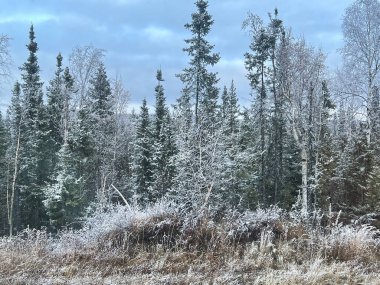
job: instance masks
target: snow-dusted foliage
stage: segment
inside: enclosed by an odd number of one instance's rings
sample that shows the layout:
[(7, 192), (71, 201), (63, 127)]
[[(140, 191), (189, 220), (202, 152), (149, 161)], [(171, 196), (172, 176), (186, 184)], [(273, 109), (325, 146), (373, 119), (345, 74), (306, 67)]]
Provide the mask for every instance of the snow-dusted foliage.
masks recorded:
[[(99, 210), (85, 220), (81, 230), (67, 230), (54, 237), (50, 237), (45, 230), (40, 231), (27, 229), (14, 237), (0, 239), (0, 282), (20, 282), (26, 279), (48, 284), (64, 280), (86, 284), (119, 283), (123, 275), (140, 284), (150, 284), (163, 281), (173, 284), (190, 281), (195, 283), (206, 280), (231, 284), (241, 284), (243, 279), (251, 284), (303, 284), (338, 283), (346, 277), (352, 283), (365, 282), (372, 284), (380, 272), (378, 261), (380, 254), (380, 246), (379, 231), (366, 225), (355, 225), (343, 226), (334, 222), (330, 228), (321, 229), (310, 224), (306, 226), (303, 221), (292, 219), (295, 215), (274, 207), (241, 213), (229, 212), (224, 215), (212, 218), (206, 211), (185, 211), (178, 205), (167, 200), (162, 200), (144, 208), (137, 206), (115, 206), (103, 211)], [(350, 271), (350, 277), (343, 276)]]
[(131, 238), (131, 241), (137, 238), (134, 234), (139, 235), (140, 231), (148, 235), (157, 233), (164, 225), (169, 226), (176, 220), (177, 209), (164, 199), (144, 209), (137, 205), (130, 208), (125, 206), (120, 205), (111, 207), (106, 211), (97, 210), (93, 216), (87, 218), (83, 225), (82, 229), (78, 231), (69, 231), (61, 233), (56, 249), (61, 250), (76, 250), (86, 248), (100, 248), (107, 249), (120, 246), (128, 246), (128, 238)]
[(380, 231), (371, 226), (365, 225), (358, 227), (350, 225), (343, 226), (340, 224), (331, 229), (329, 234), (322, 238), (323, 248), (326, 257), (330, 260), (348, 261), (349, 260), (364, 259), (371, 256), (372, 252), (378, 250), (380, 247)]
[[(128, 274), (131, 284), (158, 283), (189, 284), (202, 282), (228, 284), (293, 284), (374, 283), (372, 272), (379, 273), (380, 243), (380, 113), (379, 70), (380, 0), (357, 0), (346, 10), (343, 20), (345, 46), (342, 50), (344, 67), (333, 81), (325, 65), (326, 55), (308, 44), (305, 39), (294, 37), (276, 8), (266, 20), (250, 13), (243, 25), (247, 29), (250, 42), (244, 61), (252, 96), (251, 104), (240, 104), (234, 81), (220, 93), (218, 66), (220, 55), (208, 39), (215, 21), (208, 11), (209, 1), (197, 0), (190, 21), (185, 27), (191, 35), (185, 41), (184, 51), (189, 58), (188, 64), (178, 76), (182, 83), (181, 95), (171, 108), (167, 103), (162, 69), (157, 70), (157, 86), (150, 91), (156, 95), (155, 106), (151, 110), (151, 98), (144, 98), (139, 112), (129, 111), (128, 93), (122, 86), (122, 78), (110, 79), (103, 60), (104, 51), (91, 46), (75, 48), (70, 58), (70, 70), (65, 65), (64, 57), (58, 53), (55, 73), (46, 85), (41, 79), (36, 36), (32, 25), (29, 32), (28, 57), (21, 68), (21, 82), (15, 84), (11, 103), (6, 116), (0, 115), (0, 233), (11, 236), (0, 240), (0, 284), (122, 283), (121, 278)], [(0, 35), (0, 73), (8, 73), (9, 37)], [(57, 276), (70, 279), (53, 280)]]
[(244, 238), (253, 240), (257, 240), (260, 236), (263, 231), (266, 230), (272, 231), (275, 228), (277, 223), (280, 223), (283, 218), (285, 218), (285, 212), (277, 206), (273, 206), (266, 209), (259, 208), (255, 211), (246, 211), (243, 213), (236, 216), (230, 216), (228, 226), (229, 224), (230, 228), (228, 235), (234, 238)]

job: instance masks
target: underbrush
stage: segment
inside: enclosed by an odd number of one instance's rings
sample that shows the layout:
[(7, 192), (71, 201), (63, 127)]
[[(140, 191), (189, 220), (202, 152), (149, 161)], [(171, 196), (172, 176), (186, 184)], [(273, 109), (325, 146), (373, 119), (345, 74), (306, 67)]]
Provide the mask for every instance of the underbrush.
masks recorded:
[(145, 208), (116, 206), (105, 211), (97, 212), (85, 221), (81, 230), (69, 230), (63, 231), (53, 238), (44, 230), (36, 230), (28, 229), (11, 238), (3, 237), (0, 241), (0, 284), (188, 284), (371, 284), (380, 284), (377, 277), (380, 272), (380, 231), (366, 224), (341, 225), (338, 220), (328, 222), (326, 226), (321, 226), (322, 216), (317, 213), (307, 218), (296, 212), (288, 213), (277, 207), (242, 213), (231, 211), (215, 218), (207, 210), (188, 212), (165, 200)]

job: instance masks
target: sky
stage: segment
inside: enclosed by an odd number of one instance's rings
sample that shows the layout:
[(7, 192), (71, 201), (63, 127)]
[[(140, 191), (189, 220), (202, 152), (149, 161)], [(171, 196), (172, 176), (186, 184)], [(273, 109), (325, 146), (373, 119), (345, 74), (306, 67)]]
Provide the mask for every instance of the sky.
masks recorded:
[[(181, 82), (175, 75), (187, 66), (189, 59), (182, 49), (186, 46), (183, 40), (192, 36), (190, 32), (184, 28), (184, 24), (191, 22), (191, 13), (195, 12), (194, 0), (16, 0), (1, 0), (0, 21), (0, 33), (12, 37), (10, 49), (13, 60), (12, 77), (8, 82), (0, 82), (0, 107), (3, 111), (9, 101), (11, 87), (20, 77), (19, 68), (27, 58), (28, 52), (25, 46), (28, 42), (29, 26), (33, 23), (39, 48), (38, 56), (41, 69), (41, 76), (46, 85), (54, 74), (57, 53), (61, 52), (64, 58), (64, 65), (68, 65), (68, 57), (74, 47), (90, 45), (106, 50), (105, 63), (110, 78), (121, 77), (125, 88), (130, 92), (130, 106), (138, 106), (145, 97), (150, 105), (154, 105), (154, 88), (157, 83), (155, 79), (156, 70), (161, 67), (165, 81), (164, 85), (168, 103), (172, 105), (181, 93)], [(249, 11), (267, 20), (269, 12), (273, 12), (276, 7), (279, 11), (279, 18), (283, 20), (286, 27), (291, 27), (294, 36), (303, 37), (309, 44), (322, 49), (327, 55), (327, 64), (332, 71), (341, 63), (338, 50), (343, 44), (341, 26), (344, 10), (354, 1), (348, 0), (320, 0), (316, 1), (294, 0), (209, 0), (209, 12), (215, 20), (207, 39), (216, 46), (214, 51), (220, 53), (221, 59), (213, 70), (218, 72), (220, 79), (219, 86), (229, 85), (233, 78), (242, 106), (250, 101), (250, 90), (244, 67), (244, 55), (249, 49), (250, 40), (248, 34), (240, 28)]]

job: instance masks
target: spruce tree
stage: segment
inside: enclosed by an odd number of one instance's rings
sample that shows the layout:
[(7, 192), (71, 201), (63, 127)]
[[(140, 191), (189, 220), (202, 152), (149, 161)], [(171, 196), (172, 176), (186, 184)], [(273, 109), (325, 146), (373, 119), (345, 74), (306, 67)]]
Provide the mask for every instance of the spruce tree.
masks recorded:
[(73, 79), (68, 69), (62, 70), (62, 56), (59, 54), (57, 58), (57, 69), (55, 78), (50, 83), (48, 90), (48, 104), (47, 108), (49, 116), (49, 135), (52, 153), (50, 155), (52, 159), (52, 171), (49, 185), (45, 188), (46, 196), (44, 203), (47, 209), (51, 226), (55, 229), (60, 229), (61, 227), (70, 223), (80, 216), (83, 206), (82, 179), (79, 177), (75, 168), (76, 164), (76, 160), (73, 155), (72, 148), (69, 144), (70, 114), (69, 110), (71, 95), (73, 92)]
[(239, 140), (239, 109), (237, 96), (234, 81), (232, 81), (229, 90), (225, 86), (222, 95), (222, 115), (221, 119), (222, 123), (222, 129), (221, 146), (225, 155), (222, 155), (223, 159), (222, 158), (223, 169), (221, 172), (222, 181), (221, 186), (221, 191), (226, 204), (229, 202), (234, 205), (238, 203), (242, 194), (241, 190), (239, 186), (240, 181), (240, 171), (243, 167), (241, 159), (239, 155), (240, 151)]
[(380, 95), (377, 85), (373, 88), (370, 106), (371, 135), (371, 142), (369, 146), (369, 153), (372, 157), (372, 164), (368, 179), (368, 191), (367, 195), (366, 200), (368, 204), (368, 210), (373, 211), (380, 208), (380, 144), (379, 146), (380, 139)]
[(109, 118), (114, 112), (112, 109), (112, 95), (110, 83), (108, 79), (105, 67), (102, 63), (93, 77), (90, 81), (89, 96), (91, 103), (91, 112), (94, 120), (99, 121), (106, 118)]
[(266, 205), (268, 193), (266, 185), (267, 173), (267, 166), (266, 164), (268, 152), (267, 153), (268, 130), (270, 129), (268, 124), (269, 118), (268, 102), (267, 69), (267, 63), (270, 59), (271, 37), (267, 30), (263, 25), (262, 21), (258, 16), (250, 15), (243, 25), (251, 30), (252, 41), (250, 45), (251, 52), (245, 53), (245, 65), (248, 72), (247, 77), (250, 82), (251, 88), (256, 91), (257, 96), (255, 102), (254, 107), (257, 114), (256, 124), (257, 124), (258, 139), (256, 149), (257, 154), (256, 163), (258, 166), (258, 173), (256, 185), (261, 203)]
[(239, 125), (239, 119), (238, 121), (239, 113), (239, 108), (238, 101), (235, 84), (233, 80), (232, 79), (231, 84), (229, 90), (227, 93), (228, 94), (227, 99), (226, 99), (228, 103), (225, 105), (227, 106), (226, 111), (226, 124), (227, 128), (226, 130), (226, 134), (229, 135), (237, 134)]
[(42, 87), (43, 83), (40, 80), (40, 69), (37, 56), (38, 46), (35, 40), (35, 35), (33, 25), (30, 28), (29, 37), (30, 43), (26, 46), (29, 52), (29, 56), (27, 60), (20, 69), (22, 70), (22, 87), (24, 98), (23, 103), (24, 115), (21, 128), (22, 140), (21, 138), (22, 152), (20, 158), (20, 177), (21, 215), (22, 226), (39, 227), (44, 224), (46, 217), (44, 208), (42, 203), (43, 199), (42, 187), (47, 180), (48, 176), (48, 165), (46, 162), (46, 152), (45, 154), (47, 126), (45, 109), (43, 105), (42, 94)]
[(189, 97), (194, 100), (195, 116), (195, 123), (198, 124), (201, 117), (205, 124), (211, 126), (215, 123), (217, 108), (218, 90), (216, 86), (218, 81), (216, 73), (209, 72), (207, 68), (216, 64), (220, 58), (219, 54), (212, 52), (214, 46), (207, 41), (206, 37), (210, 31), (213, 22), (211, 15), (207, 12), (208, 2), (203, 0), (198, 0), (195, 4), (197, 8), (196, 12), (192, 14), (192, 22), (185, 25), (186, 29), (190, 30), (193, 36), (184, 42), (189, 46), (183, 49), (190, 57), (189, 67), (184, 69), (182, 73), (178, 75), (184, 85), (182, 96)]
[(162, 82), (164, 81), (161, 70), (158, 70), (157, 73), (156, 78), (158, 82), (157, 86), (155, 88), (155, 96), (156, 100), (155, 111), (155, 125), (154, 136), (155, 140), (159, 140), (159, 139), (164, 121), (165, 116), (167, 113), (165, 102), (164, 87), (163, 89)]
[(96, 156), (94, 161), (95, 173), (94, 181), (96, 182), (95, 187), (98, 201), (106, 204), (110, 197), (106, 192), (112, 177), (108, 178), (111, 175), (114, 161), (113, 160), (112, 145), (115, 129), (114, 106), (114, 102), (111, 89), (111, 86), (106, 73), (105, 67), (102, 63), (90, 81), (89, 96), (91, 106), (90, 108), (91, 134), (95, 144)]
[(330, 111), (336, 108), (332, 102), (326, 81), (322, 81), (322, 107), (319, 124), (319, 131), (317, 141), (317, 153), (318, 155), (316, 159), (316, 193), (317, 197), (315, 202), (321, 207), (326, 210), (331, 202), (332, 192), (334, 187), (331, 181), (335, 174), (337, 157), (333, 147), (333, 140), (329, 125)]
[(153, 175), (152, 156), (152, 137), (150, 121), (149, 116), (149, 112), (146, 99), (144, 99), (142, 103), (138, 120), (137, 124), (135, 145), (134, 166), (134, 177), (136, 189), (136, 194), (140, 201), (144, 203), (147, 203), (155, 199), (152, 192)]
[(335, 193), (332, 193), (332, 200), (338, 208), (345, 207), (363, 208), (366, 202), (366, 198), (368, 191), (368, 178), (371, 172), (372, 158), (369, 151), (367, 138), (365, 125), (361, 122), (354, 121), (352, 124), (352, 133), (351, 137), (348, 141), (347, 145), (341, 155), (337, 166), (338, 186)]
[(47, 198), (43, 201), (47, 209), (50, 221), (50, 225), (56, 230), (60, 229), (64, 226), (69, 224), (75, 221), (75, 219), (80, 217), (83, 210), (83, 201), (84, 197), (81, 190), (81, 179), (77, 178), (77, 174), (75, 168), (74, 158), (67, 142), (62, 145), (62, 146), (57, 155), (57, 163), (53, 174), (54, 178), (53, 182), (45, 190)]
[(168, 108), (165, 104), (165, 100), (164, 89), (161, 83), (163, 79), (161, 70), (157, 70), (157, 77), (158, 83), (155, 89), (156, 93), (156, 99), (154, 123), (155, 127), (153, 137), (153, 156), (152, 160), (153, 168), (153, 177), (154, 183), (152, 196), (156, 199), (165, 195), (171, 189), (174, 172), (174, 165), (173, 158), (175, 151), (172, 124)]
[[(219, 54), (213, 52), (214, 46), (208, 42), (207, 38), (214, 20), (207, 11), (208, 1), (199, 0), (195, 3), (197, 11), (192, 14), (192, 22), (184, 25), (192, 34), (192, 38), (184, 40), (187, 46), (184, 50), (190, 58), (189, 65), (179, 76), (183, 84), (182, 94), (175, 111), (175, 119), (179, 126), (176, 139), (179, 155), (176, 156), (176, 176), (173, 191), (187, 206), (203, 207), (210, 202), (217, 204), (221, 201), (215, 197), (219, 195), (220, 186), (218, 178), (220, 174), (219, 167), (221, 149), (221, 138), (218, 101), (219, 91), (217, 87), (218, 80), (217, 73), (208, 70), (218, 62), (220, 58)], [(211, 199), (210, 195), (217, 195)]]
[(228, 90), (226, 86), (225, 87), (224, 85), (223, 90), (221, 97), (222, 102), (221, 109), (221, 114), (220, 114), (223, 121), (225, 121), (227, 117), (227, 114), (229, 106), (229, 97)]
[(55, 165), (57, 161), (57, 153), (61, 147), (63, 142), (62, 122), (63, 116), (64, 104), (64, 100), (63, 93), (64, 89), (62, 61), (62, 57), (60, 53), (59, 53), (56, 59), (57, 61), (57, 67), (54, 79), (51, 80), (47, 89), (47, 100), (48, 98), (47, 107), (48, 121), (49, 135), (48, 133), (49, 143), (48, 148), (50, 159), (51, 157), (50, 169), (55, 169)]

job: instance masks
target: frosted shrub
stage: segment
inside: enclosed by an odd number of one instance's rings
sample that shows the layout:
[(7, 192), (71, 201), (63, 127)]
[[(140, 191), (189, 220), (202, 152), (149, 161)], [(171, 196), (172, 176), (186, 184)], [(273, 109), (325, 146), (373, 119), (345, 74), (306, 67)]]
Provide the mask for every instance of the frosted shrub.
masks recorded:
[(332, 228), (330, 233), (323, 238), (323, 252), (326, 257), (331, 260), (336, 260), (345, 261), (361, 259), (370, 259), (380, 254), (380, 240), (374, 238), (377, 234), (378, 236), (380, 232), (371, 226), (365, 225), (357, 227), (350, 225), (345, 226), (339, 225)]
[(52, 240), (44, 229), (42, 230), (31, 229), (27, 228), (19, 233), (15, 236), (11, 237), (2, 237), (0, 240), (0, 250), (13, 251), (28, 252), (39, 253), (43, 251), (48, 250)]
[(260, 208), (255, 211), (246, 211), (242, 214), (237, 216), (232, 216), (228, 223), (229, 230), (228, 232), (228, 236), (234, 239), (243, 241), (246, 240), (257, 240), (260, 238), (263, 228), (269, 228), (272, 230), (277, 231), (279, 226), (281, 225), (281, 221), (284, 215), (284, 211), (276, 206), (272, 206), (264, 210)]
[(61, 248), (76, 250), (84, 247), (102, 249), (121, 246), (125, 246), (126, 241), (132, 241), (128, 238), (140, 239), (151, 238), (153, 235), (158, 234), (159, 230), (165, 226), (170, 226), (177, 214), (176, 208), (166, 201), (163, 200), (144, 209), (136, 205), (130, 208), (125, 206), (115, 206), (104, 212), (99, 211), (85, 221), (82, 229), (78, 231), (69, 231), (62, 233), (59, 243)]

